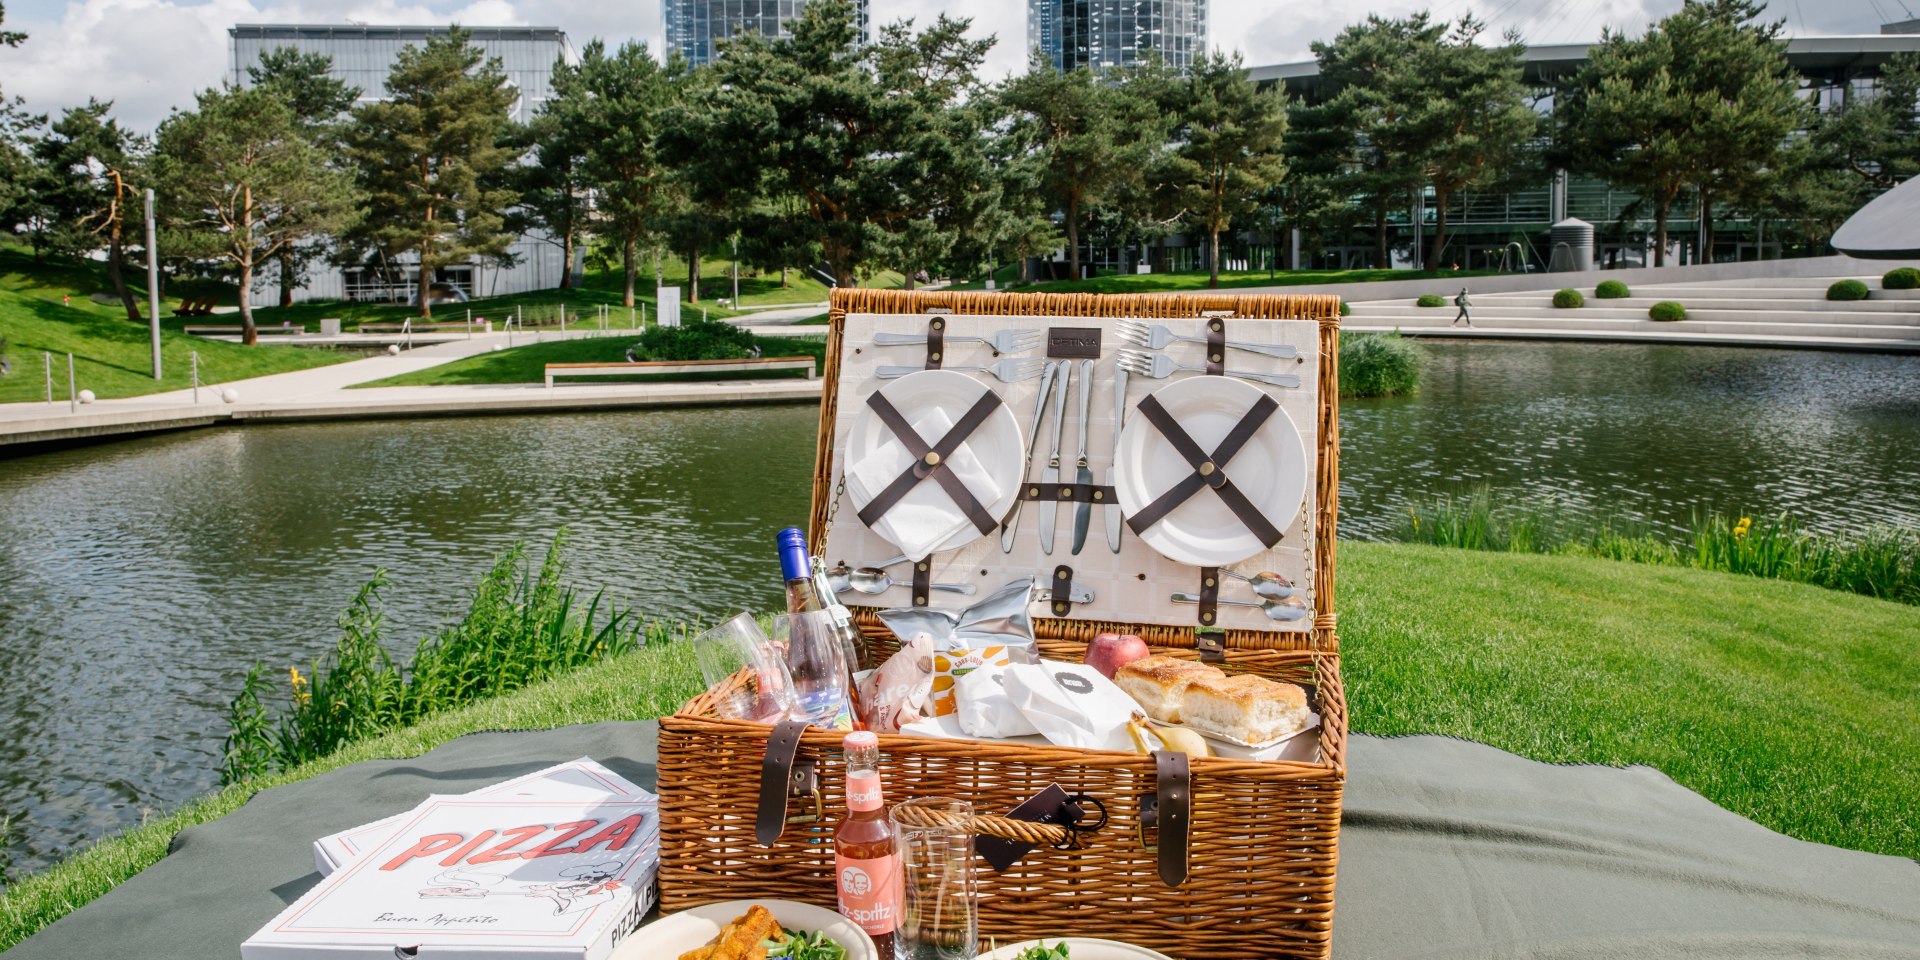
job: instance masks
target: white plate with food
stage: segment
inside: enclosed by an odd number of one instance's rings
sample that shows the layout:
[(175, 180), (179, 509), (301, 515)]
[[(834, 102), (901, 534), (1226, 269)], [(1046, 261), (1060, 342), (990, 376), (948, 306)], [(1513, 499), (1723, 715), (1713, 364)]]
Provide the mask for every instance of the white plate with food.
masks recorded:
[[(1301, 511), (1309, 475), (1301, 431), (1284, 409), (1275, 409), (1222, 469), (1234, 485), (1277, 531), (1288, 531)], [(1138, 536), (1142, 541), (1173, 562), (1200, 567), (1217, 567), (1239, 562), (1268, 549), (1217, 494), (1203, 487)], [(1201, 376), (1171, 382), (1151, 395), (1202, 451), (1210, 455), (1265, 394), (1258, 386), (1227, 377)], [(1114, 487), (1125, 516), (1132, 517), (1195, 473), (1195, 468), (1146, 416), (1137, 414), (1127, 418), (1117, 450)]]
[[(1025, 461), (1025, 438), (1014, 411), (995, 396), (996, 407), (945, 461), (944, 467), (958, 476), (991, 518), (1005, 517), (1020, 489)], [(872, 530), (911, 558), (956, 549), (985, 536), (934, 477), (922, 479), (874, 524)], [(927, 369), (887, 383), (879, 391), (929, 446), (936, 444), (984, 397), (995, 393), (966, 373)], [(869, 404), (863, 404), (853, 421), (844, 446), (847, 491), (856, 510), (865, 507), (915, 462), (894, 431)]]
[[(835, 960), (880, 960), (872, 941), (856, 924), (830, 909), (792, 901), (774, 900), (737, 900), (690, 908), (637, 929), (615, 949), (609, 960)], [(768, 940), (783, 941), (762, 949)]]
[(1032, 940), (999, 947), (981, 956), (976, 960), (1172, 960), (1166, 955), (1128, 943), (1103, 939), (1070, 937), (1066, 938)]

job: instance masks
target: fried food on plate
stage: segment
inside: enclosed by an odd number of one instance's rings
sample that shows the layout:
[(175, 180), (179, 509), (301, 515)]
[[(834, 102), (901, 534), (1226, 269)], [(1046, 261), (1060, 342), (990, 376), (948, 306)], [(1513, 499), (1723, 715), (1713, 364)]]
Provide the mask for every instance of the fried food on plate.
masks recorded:
[(746, 913), (729, 922), (709, 943), (680, 955), (679, 960), (766, 960), (766, 950), (762, 943), (769, 940), (780, 941), (786, 938), (777, 920), (765, 907), (755, 905)]

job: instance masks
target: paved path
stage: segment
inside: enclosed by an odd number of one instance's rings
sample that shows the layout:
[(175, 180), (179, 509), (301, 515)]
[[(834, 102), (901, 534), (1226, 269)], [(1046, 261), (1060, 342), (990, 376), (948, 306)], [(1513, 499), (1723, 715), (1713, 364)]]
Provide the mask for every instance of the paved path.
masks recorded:
[[(399, 356), (382, 356), (201, 388), (197, 404), (191, 389), (89, 403), (70, 413), (67, 402), (0, 404), (0, 446), (169, 430), (228, 422), (526, 412), (602, 408), (813, 401), (821, 395), (821, 381), (793, 379), (683, 383), (571, 384), (549, 390), (541, 384), (520, 384), (347, 389), (354, 385), (425, 369), (505, 346), (506, 334), (492, 334), (402, 352)], [(236, 403), (224, 403), (220, 394), (230, 388), (238, 394)], [(516, 345), (533, 340), (532, 334), (514, 334)], [(558, 333), (544, 333), (542, 339), (555, 339)]]

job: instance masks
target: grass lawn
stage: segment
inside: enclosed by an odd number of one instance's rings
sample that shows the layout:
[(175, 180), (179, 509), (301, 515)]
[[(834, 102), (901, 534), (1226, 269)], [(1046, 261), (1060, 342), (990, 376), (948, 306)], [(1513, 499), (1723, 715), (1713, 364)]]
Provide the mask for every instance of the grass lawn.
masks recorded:
[[(1920, 653), (1911, 607), (1815, 587), (1720, 573), (1573, 557), (1472, 552), (1424, 546), (1341, 543), (1340, 552), (1342, 660), (1356, 732), (1453, 734), (1544, 761), (1653, 765), (1711, 800), (1766, 826), (1799, 838), (1885, 854), (1920, 856), (1920, 731), (1920, 680), (1908, 666)], [(230, 788), (128, 833), (105, 840), (44, 873), (22, 879), (0, 897), (0, 950), (162, 857), (174, 832), (233, 810), (252, 792), (366, 758), (415, 755), (461, 733), (648, 717), (670, 711), (698, 685), (683, 646), (650, 650), (440, 716), (259, 784)]]
[[(625, 361), (625, 351), (637, 337), (609, 336), (531, 344), (482, 354), (417, 371), (356, 385), (355, 388), (521, 383), (543, 383), (545, 363), (614, 362)], [(821, 337), (785, 338), (762, 337), (757, 339), (765, 357), (812, 356), (817, 362), (816, 372), (824, 370), (826, 343)], [(690, 375), (639, 375), (624, 377), (595, 377), (591, 382), (640, 382), (665, 380), (764, 379), (783, 376), (804, 378), (802, 371), (779, 371)]]
[[(1267, 271), (1222, 272), (1219, 289), (1448, 278), (1494, 275), (1499, 271), (1424, 271), (1389, 269), (1357, 269), (1353, 270), (1323, 270), (1277, 271), (1270, 275)], [(1208, 290), (1209, 275), (1206, 271), (1126, 275), (1109, 274), (1083, 280), (1049, 281), (1018, 287), (1016, 292), (1065, 293), (1123, 293), (1202, 292)], [(981, 280), (953, 284), (949, 290), (984, 290)], [(999, 289), (1006, 292), (1012, 275), (1003, 269)]]

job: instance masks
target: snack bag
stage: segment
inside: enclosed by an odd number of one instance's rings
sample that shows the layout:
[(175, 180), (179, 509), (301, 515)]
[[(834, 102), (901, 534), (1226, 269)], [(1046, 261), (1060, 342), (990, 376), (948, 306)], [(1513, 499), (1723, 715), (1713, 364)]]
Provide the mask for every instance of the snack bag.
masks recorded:
[(1005, 668), (1005, 687), (1012, 705), (1052, 744), (1091, 749), (1128, 750), (1133, 747), (1126, 725), (1139, 706), (1132, 698), (1092, 666), (1044, 661), (1038, 664), (1017, 664)]
[(1007, 666), (984, 666), (956, 678), (954, 685), (954, 698), (956, 702), (956, 719), (961, 729), (970, 736), (985, 738), (999, 738), (1029, 736), (1039, 733), (1038, 728), (1015, 708), (1005, 687)]
[(1006, 665), (1011, 662), (1011, 654), (1005, 644), (975, 649), (955, 649), (935, 653), (932, 692), (933, 716), (946, 716), (954, 714), (957, 710), (955, 687), (958, 679), (984, 667)]
[(860, 683), (861, 702), (866, 708), (866, 722), (871, 731), (896, 734), (903, 725), (931, 715), (931, 694), (933, 678), (934, 638), (929, 634), (922, 632), (910, 635), (898, 651), (878, 669), (871, 672)]

